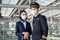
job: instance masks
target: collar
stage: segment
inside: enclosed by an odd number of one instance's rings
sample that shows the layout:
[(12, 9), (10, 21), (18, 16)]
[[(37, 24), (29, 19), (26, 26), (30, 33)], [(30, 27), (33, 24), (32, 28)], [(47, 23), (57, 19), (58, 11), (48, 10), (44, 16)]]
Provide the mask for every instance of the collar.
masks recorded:
[(27, 21), (26, 20), (21, 19), (19, 20), (23, 23)]
[(39, 13), (34, 16), (35, 17), (36, 17), (40, 14)]

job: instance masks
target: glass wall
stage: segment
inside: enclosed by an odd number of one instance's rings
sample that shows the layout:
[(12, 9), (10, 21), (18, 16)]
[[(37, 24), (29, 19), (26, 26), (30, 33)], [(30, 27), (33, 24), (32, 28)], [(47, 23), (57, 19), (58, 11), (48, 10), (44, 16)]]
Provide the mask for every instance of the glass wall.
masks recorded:
[[(15, 24), (11, 23), (7, 23), (3, 24), (0, 24), (0, 40), (17, 40), (17, 38), (15, 34)], [(12, 24), (12, 25), (11, 26), (11, 24)]]
[(49, 27), (48, 38), (46, 39), (51, 40), (60, 40), (60, 17), (59, 15), (58, 17), (59, 13), (58, 15), (57, 16), (54, 16), (48, 18), (48, 25)]

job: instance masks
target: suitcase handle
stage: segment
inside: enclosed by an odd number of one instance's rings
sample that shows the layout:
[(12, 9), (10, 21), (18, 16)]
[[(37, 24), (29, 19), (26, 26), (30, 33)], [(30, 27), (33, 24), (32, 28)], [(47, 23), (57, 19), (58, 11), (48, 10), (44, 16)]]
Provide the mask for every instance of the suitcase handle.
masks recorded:
[(21, 35), (24, 36), (24, 34)]
[(26, 40), (28, 39), (23, 39), (24, 38), (24, 34), (22, 34), (22, 39), (22, 40)]

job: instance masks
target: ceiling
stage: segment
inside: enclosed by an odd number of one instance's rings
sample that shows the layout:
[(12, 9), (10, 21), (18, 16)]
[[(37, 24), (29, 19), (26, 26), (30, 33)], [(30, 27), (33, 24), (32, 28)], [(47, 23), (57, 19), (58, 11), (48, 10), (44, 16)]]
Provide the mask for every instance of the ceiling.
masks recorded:
[[(59, 2), (55, 2), (59, 0), (34, 0), (39, 3), (41, 6), (50, 6), (51, 5), (51, 6), (56, 6), (60, 4)], [(8, 17), (10, 15), (10, 12), (11, 14), (14, 14), (15, 10), (18, 10), (13, 8), (1, 8), (1, 13), (2, 13), (2, 16), (7, 16)], [(41, 10), (43, 12), (42, 14), (46, 16), (51, 16), (52, 15), (52, 16), (56, 14), (59, 12), (60, 13), (59, 11), (60, 11), (60, 10), (48, 10), (48, 9), (45, 10), (43, 9), (44, 11)], [(2, 4), (13, 4), (16, 5), (18, 3), (19, 0), (2, 0)], [(27, 4), (27, 2), (29, 2), (30, 3), (31, 1), (30, 0), (28, 1), (26, 0), (25, 4)], [(21, 2), (18, 4), (19, 5), (20, 3), (23, 2), (23, 0), (21, 0)], [(30, 10), (27, 7), (28, 11)], [(52, 15), (52, 13), (55, 13)], [(14, 11), (12, 12), (12, 10)], [(14, 10), (13, 9), (14, 9)], [(51, 15), (50, 14), (51, 14)]]
[(56, 1), (57, 0), (36, 0), (36, 2), (40, 4), (42, 6), (46, 6)]
[[(14, 8), (1, 8), (2, 17), (3, 16), (9, 16), (12, 11)], [(2, 4), (17, 4), (18, 0), (2, 0)]]
[(60, 10), (49, 10), (41, 14), (44, 15), (47, 17), (52, 17), (56, 15), (58, 15), (56, 16), (60, 15)]

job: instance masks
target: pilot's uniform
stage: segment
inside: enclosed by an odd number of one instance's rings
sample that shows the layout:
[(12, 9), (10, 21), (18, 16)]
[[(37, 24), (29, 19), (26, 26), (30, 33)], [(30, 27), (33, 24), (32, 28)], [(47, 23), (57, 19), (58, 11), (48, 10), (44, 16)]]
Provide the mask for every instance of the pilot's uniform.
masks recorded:
[[(47, 40), (45, 39), (47, 37), (48, 34), (48, 25), (47, 25), (47, 20), (46, 17), (40, 14), (35, 17), (33, 17), (33, 32), (32, 32), (32, 40), (39, 40), (44, 38), (44, 39)], [(45, 37), (45, 38), (44, 38)]]

